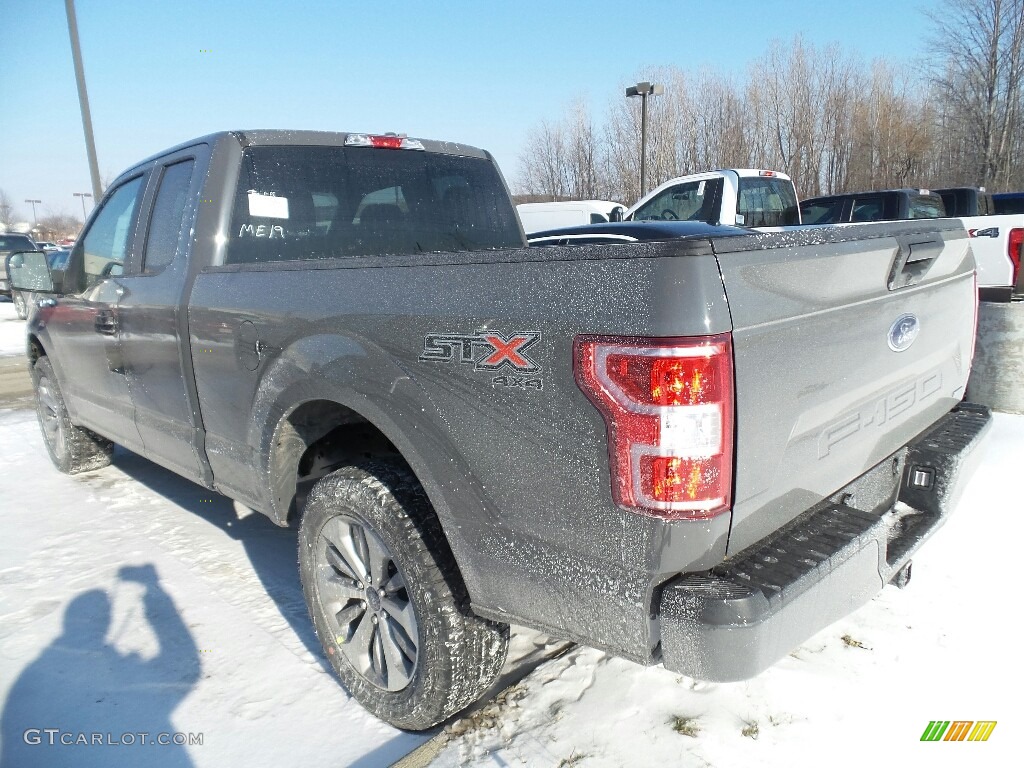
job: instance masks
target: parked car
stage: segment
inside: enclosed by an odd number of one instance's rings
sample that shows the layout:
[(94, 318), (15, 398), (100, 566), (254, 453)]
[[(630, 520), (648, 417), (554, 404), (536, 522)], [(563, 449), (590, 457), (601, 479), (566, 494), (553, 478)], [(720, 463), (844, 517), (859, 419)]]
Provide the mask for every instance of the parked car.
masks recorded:
[[(914, 553), (951, 513), (991, 420), (988, 410), (962, 402), (975, 334), (974, 260), (961, 225), (949, 220), (763, 233), (703, 222), (596, 224), (640, 233), (688, 226), (681, 238), (577, 246), (527, 247), (502, 177), (488, 152), (453, 143), (384, 135), (257, 131), (219, 133), (180, 145), (131, 167), (113, 182), (72, 252), (62, 288), (30, 315), (27, 340), (44, 445), (58, 470), (76, 474), (110, 462), (113, 441), (299, 531), (299, 572), (313, 624), (328, 661), (357, 701), (399, 728), (425, 729), (456, 713), (486, 692), (503, 666), (512, 622), (705, 680), (730, 681), (755, 676), (819, 630), (870, 600), (886, 584), (906, 585)], [(33, 253), (8, 274), (16, 288), (46, 291), (50, 273), (44, 254)]]
[(48, 251), (46, 252), (58, 250), (60, 246), (53, 242), (47, 241), (37, 241), (36, 244), (39, 250)]
[[(17, 251), (30, 251), (37, 250), (36, 245), (28, 235), (9, 233), (0, 234), (0, 259), (4, 259), (10, 254)], [(0, 296), (5, 296), (9, 298), (12, 296), (8, 281), (5, 275), (0, 275)]]
[(608, 222), (616, 214), (612, 213), (618, 210), (620, 218), (626, 207), (611, 201), (591, 200), (535, 203), (525, 203), (515, 206), (525, 233), (565, 226), (575, 226), (580, 224)]
[(712, 171), (674, 178), (662, 184), (642, 198), (623, 215), (623, 221), (701, 221), (711, 224), (732, 225), (751, 228), (793, 226), (801, 223), (797, 194), (791, 178), (782, 172), (760, 169), (720, 169)]
[(926, 189), (903, 188), (840, 194), (807, 198), (800, 203), (803, 224), (812, 225), (939, 218), (947, 216), (942, 199), (939, 195)]

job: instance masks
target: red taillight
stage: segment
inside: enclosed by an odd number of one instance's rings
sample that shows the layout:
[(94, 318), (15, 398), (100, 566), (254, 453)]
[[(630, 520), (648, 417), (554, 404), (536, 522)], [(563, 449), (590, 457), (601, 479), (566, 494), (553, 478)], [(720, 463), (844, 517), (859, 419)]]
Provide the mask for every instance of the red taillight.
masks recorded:
[(1022, 249), (1024, 246), (1024, 229), (1020, 228), (1011, 228), (1008, 240), (1008, 255), (1012, 263), (1011, 286), (1016, 286), (1021, 267)]
[(614, 498), (618, 504), (666, 519), (707, 518), (728, 510), (731, 502), (733, 438), (733, 379), (731, 338), (729, 334), (703, 337), (658, 339), (578, 336), (574, 346), (576, 382), (601, 412), (607, 424)]

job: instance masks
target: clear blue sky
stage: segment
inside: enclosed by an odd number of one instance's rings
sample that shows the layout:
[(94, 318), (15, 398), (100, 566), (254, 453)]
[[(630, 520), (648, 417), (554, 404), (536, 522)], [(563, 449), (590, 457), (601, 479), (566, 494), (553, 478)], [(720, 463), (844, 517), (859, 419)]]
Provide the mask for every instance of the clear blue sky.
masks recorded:
[[(598, 114), (652, 66), (673, 65), (690, 71), (704, 66), (740, 73), (776, 39), (788, 40), (798, 33), (817, 46), (836, 43), (863, 56), (907, 60), (922, 55), (928, 28), (920, 0), (860, 0), (850, 3), (796, 0), (708, 2), (653, 0), (642, 2), (499, 0), (280, 2), (217, 0), (77, 0), (76, 7), (101, 175), (111, 179), (135, 161), (187, 139), (221, 129), (286, 128), (396, 132), (468, 143), (491, 150), (511, 181), (517, 176), (519, 154), (529, 130), (544, 119), (558, 119), (571, 101), (582, 96)], [(24, 198), (42, 199), (39, 213), (82, 213), (73, 192), (91, 190), (63, 0), (0, 0), (0, 184), (25, 219), (32, 213)]]

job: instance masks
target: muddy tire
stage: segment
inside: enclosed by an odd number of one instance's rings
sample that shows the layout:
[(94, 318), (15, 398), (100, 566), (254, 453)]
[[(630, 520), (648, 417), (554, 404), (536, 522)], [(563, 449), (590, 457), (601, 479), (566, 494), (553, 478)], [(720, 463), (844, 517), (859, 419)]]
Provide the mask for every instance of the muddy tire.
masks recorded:
[(377, 717), (401, 729), (423, 730), (445, 720), (479, 698), (490, 687), (505, 662), (509, 637), (509, 626), (481, 619), (470, 612), (468, 595), (438, 521), (420, 485), (405, 467), (384, 461), (342, 468), (318, 480), (307, 501), (299, 532), (299, 560), (302, 585), (315, 629), (331, 664), (351, 695)]
[(33, 370), (37, 416), (47, 450), (53, 463), (62, 473), (73, 474), (99, 469), (110, 464), (113, 452), (113, 443), (88, 430), (72, 424), (51, 364), (47, 357), (43, 356), (36, 363)]

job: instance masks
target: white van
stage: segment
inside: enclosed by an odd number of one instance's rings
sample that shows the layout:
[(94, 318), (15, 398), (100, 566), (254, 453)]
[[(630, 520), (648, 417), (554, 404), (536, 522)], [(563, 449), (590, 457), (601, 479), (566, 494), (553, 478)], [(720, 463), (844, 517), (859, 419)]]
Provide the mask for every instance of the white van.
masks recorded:
[(612, 211), (618, 208), (622, 213), (626, 209), (621, 204), (609, 201), (593, 200), (540, 203), (524, 203), (516, 206), (524, 231), (528, 235), (534, 232), (557, 228), (607, 222), (611, 219)]

